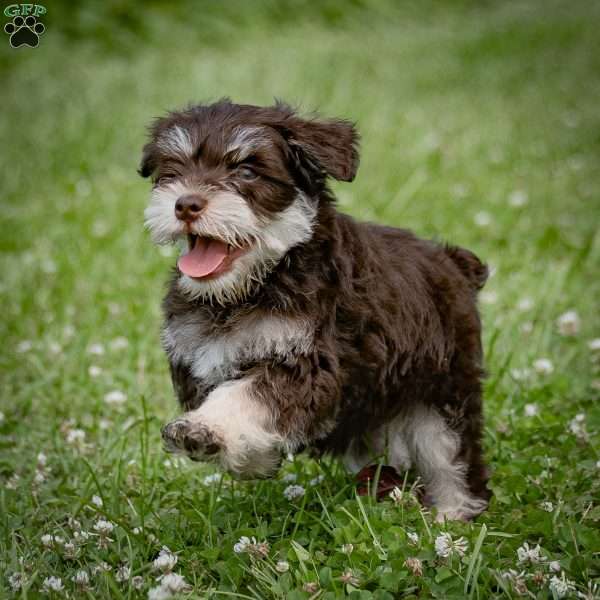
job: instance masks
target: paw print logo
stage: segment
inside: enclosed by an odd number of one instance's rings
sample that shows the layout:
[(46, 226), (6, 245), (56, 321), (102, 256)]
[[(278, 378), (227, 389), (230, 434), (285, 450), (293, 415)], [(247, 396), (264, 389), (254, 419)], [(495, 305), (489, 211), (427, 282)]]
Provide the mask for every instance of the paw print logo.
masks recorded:
[(16, 16), (8, 23), (4, 27), (4, 32), (10, 35), (10, 44), (14, 49), (24, 45), (33, 48), (37, 47), (39, 43), (39, 37), (45, 32), (45, 27), (34, 15), (30, 15), (25, 18), (21, 16)]

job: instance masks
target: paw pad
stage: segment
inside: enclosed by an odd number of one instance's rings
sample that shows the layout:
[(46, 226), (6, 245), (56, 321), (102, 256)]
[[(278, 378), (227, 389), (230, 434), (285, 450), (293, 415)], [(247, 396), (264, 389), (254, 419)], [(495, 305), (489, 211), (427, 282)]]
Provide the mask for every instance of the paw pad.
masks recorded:
[(200, 460), (203, 457), (208, 457), (219, 452), (220, 445), (216, 436), (208, 427), (201, 423), (193, 423), (185, 419), (179, 419), (164, 426), (161, 431), (162, 436), (166, 451), (174, 453), (183, 453), (188, 455), (192, 459)]
[(10, 35), (10, 44), (14, 49), (24, 45), (34, 48), (38, 46), (40, 36), (44, 33), (45, 27), (35, 16), (30, 15), (25, 18), (21, 16), (16, 16), (8, 23), (4, 27), (4, 32)]

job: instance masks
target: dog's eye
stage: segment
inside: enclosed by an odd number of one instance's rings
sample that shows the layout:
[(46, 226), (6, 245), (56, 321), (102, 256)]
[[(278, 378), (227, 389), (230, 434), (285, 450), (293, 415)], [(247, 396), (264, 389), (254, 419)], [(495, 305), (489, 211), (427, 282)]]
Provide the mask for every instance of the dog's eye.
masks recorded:
[(250, 168), (246, 166), (242, 166), (237, 169), (237, 172), (240, 178), (246, 181), (250, 181), (253, 180), (257, 178), (257, 174)]
[(156, 185), (163, 185), (167, 183), (168, 183), (174, 179), (174, 175), (162, 175), (156, 179), (155, 184)]

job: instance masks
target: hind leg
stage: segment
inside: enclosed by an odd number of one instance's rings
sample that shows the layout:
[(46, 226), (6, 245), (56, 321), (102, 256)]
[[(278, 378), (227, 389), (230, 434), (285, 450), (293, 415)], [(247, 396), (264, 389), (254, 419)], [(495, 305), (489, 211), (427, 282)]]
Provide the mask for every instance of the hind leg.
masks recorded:
[(472, 432), (466, 429), (460, 432), (434, 407), (418, 406), (410, 415), (406, 429), (410, 449), (416, 466), (425, 486), (428, 502), (437, 508), (437, 519), (470, 520), (484, 511), (487, 507), (488, 496), (484, 481), (480, 481), (484, 475), (478, 436), (473, 445), (467, 437)]
[(384, 463), (392, 467), (399, 473), (409, 470), (412, 465), (412, 461), (405, 430), (406, 426), (406, 417), (400, 414), (388, 423), (377, 428), (373, 433), (365, 435), (362, 439), (354, 439), (343, 456), (344, 465), (351, 473), (357, 473), (362, 469), (377, 462), (380, 457), (384, 457)]

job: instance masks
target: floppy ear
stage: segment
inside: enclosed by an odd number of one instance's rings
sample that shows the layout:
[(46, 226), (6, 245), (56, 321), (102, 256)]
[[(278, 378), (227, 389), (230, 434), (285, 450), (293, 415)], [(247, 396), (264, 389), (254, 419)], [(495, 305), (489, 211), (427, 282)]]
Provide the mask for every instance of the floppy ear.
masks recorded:
[(138, 172), (142, 177), (147, 178), (153, 174), (157, 167), (157, 162), (156, 149), (153, 143), (149, 143), (144, 146), (143, 151), (142, 157), (140, 165)]
[(283, 125), (283, 133), (293, 151), (299, 150), (306, 155), (310, 162), (315, 164), (329, 176), (342, 181), (352, 181), (356, 174), (359, 163), (359, 135), (351, 122), (340, 119), (302, 119), (292, 114), (285, 119)]

